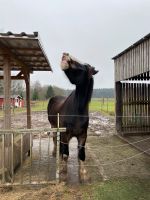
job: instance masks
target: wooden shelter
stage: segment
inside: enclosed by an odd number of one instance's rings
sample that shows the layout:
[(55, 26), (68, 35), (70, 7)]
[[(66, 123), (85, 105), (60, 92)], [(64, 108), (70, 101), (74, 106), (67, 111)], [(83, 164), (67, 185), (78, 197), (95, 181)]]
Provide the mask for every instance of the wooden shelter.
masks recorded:
[[(5, 110), (4, 115), (4, 128), (6, 129), (10, 129), (11, 127), (11, 118), (10, 97), (11, 79), (19, 80), (21, 79), (25, 80), (26, 86), (26, 90), (27, 112), (27, 128), (31, 128), (31, 119), (30, 98), (30, 74), (34, 71), (51, 71), (51, 67), (49, 62), (42, 47), (41, 43), (38, 37), (38, 33), (34, 31), (34, 34), (27, 34), (23, 32), (19, 34), (14, 34), (11, 32), (7, 32), (9, 33), (0, 33), (0, 70), (3, 70), (4, 76), (0, 76), (0, 79), (4, 79), (4, 86), (5, 106), (4, 104)], [(11, 76), (11, 71), (19, 71), (17, 75), (15, 76)]]
[[(3, 71), (3, 76), (0, 76), (0, 79), (4, 79), (4, 129), (11, 130), (11, 97), (10, 92), (11, 84), (11, 80), (25, 80), (26, 88), (26, 94), (27, 116), (27, 129), (31, 129), (31, 119), (30, 96), (30, 74), (34, 71), (52, 71), (50, 64), (46, 55), (43, 49), (40, 41), (38, 37), (37, 31), (32, 34), (27, 34), (23, 32), (19, 34), (15, 34), (11, 32), (5, 33), (0, 33), (0, 70)], [(10, 162), (11, 147), (10, 149), (11, 143), (11, 138), (8, 134), (5, 138), (5, 152), (2, 153), (5, 157), (5, 165), (9, 170), (10, 166)], [(30, 148), (30, 135), (25, 133), (24, 140), (23, 149), (24, 153), (28, 152)], [(17, 154), (14, 158), (14, 168), (19, 162), (17, 152), (15, 152), (15, 146), (14, 149), (14, 155)], [(17, 71), (17, 75), (12, 77), (11, 71)], [(1, 167), (1, 162), (0, 165)]]
[(118, 132), (124, 135), (150, 134), (150, 76), (150, 33), (135, 43), (113, 58), (115, 67), (115, 80), (116, 102), (116, 128)]

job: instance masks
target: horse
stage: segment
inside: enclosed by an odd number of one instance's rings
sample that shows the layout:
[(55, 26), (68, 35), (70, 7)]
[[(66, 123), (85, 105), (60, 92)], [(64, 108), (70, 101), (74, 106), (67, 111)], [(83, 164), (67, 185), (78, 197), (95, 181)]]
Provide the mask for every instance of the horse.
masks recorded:
[[(91, 99), (93, 88), (94, 79), (93, 81), (93, 76), (99, 72), (95, 68), (88, 64), (84, 64), (77, 60), (67, 53), (63, 53), (61, 64), (61, 68), (64, 72), (70, 82), (76, 86), (74, 91), (67, 97), (59, 96), (52, 97), (49, 101), (47, 109), (48, 115), (48, 119), (52, 127), (57, 127), (57, 113), (61, 114), (60, 115), (60, 127), (66, 127), (66, 133), (60, 133), (60, 154), (63, 160), (66, 161), (68, 160), (69, 152), (69, 142), (72, 137), (76, 137), (78, 142), (78, 158), (81, 163), (85, 161), (85, 145), (87, 137), (87, 131), (89, 123), (89, 103)], [(55, 134), (53, 138), (54, 142), (54, 146), (53, 155), (56, 155), (56, 149), (57, 139)]]

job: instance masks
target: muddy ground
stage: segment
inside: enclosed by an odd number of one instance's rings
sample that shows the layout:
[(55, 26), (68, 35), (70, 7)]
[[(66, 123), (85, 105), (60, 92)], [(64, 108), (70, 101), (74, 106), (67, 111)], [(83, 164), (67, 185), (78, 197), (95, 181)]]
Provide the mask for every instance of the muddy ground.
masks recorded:
[[(102, 183), (116, 179), (120, 179), (122, 180), (130, 178), (146, 181), (150, 179), (150, 157), (140, 152), (123, 141), (116, 136), (114, 125), (114, 119), (107, 116), (103, 116), (97, 112), (90, 113), (90, 120), (87, 143), (86, 144), (86, 151), (87, 159), (86, 157), (85, 167), (87, 171), (87, 175), (85, 179), (79, 175), (79, 165), (77, 157), (77, 141), (73, 138), (70, 143), (70, 157), (68, 161), (67, 172), (64, 174), (60, 175), (61, 183), (56, 186), (48, 186), (45, 188), (30, 187), (26, 188), (18, 188), (1, 189), (0, 200), (12, 199), (16, 200), (33, 199), (92, 199), (91, 188), (92, 184)], [(32, 165), (33, 169), (33, 174), (32, 179), (38, 180), (39, 177), (35, 175), (40, 175), (40, 181), (45, 180), (55, 180), (55, 159), (52, 155), (52, 151), (53, 145), (51, 141), (50, 150), (48, 154), (48, 138), (45, 132), (40, 143), (42, 144), (41, 151), (40, 166), (39, 163), (39, 141), (37, 137), (34, 138), (33, 145), (33, 161)], [(46, 112), (34, 112), (32, 115), (32, 127), (34, 128), (49, 127), (49, 125)], [(21, 128), (25, 127), (26, 121), (26, 114), (19, 114), (17, 115), (13, 115), (12, 126), (14, 128)], [(20, 179), (20, 174), (23, 173), (24, 182), (29, 178), (30, 162), (28, 157), (24, 163), (23, 172), (19, 168), (16, 174), (16, 181)], [(2, 124), (2, 119), (0, 125)]]

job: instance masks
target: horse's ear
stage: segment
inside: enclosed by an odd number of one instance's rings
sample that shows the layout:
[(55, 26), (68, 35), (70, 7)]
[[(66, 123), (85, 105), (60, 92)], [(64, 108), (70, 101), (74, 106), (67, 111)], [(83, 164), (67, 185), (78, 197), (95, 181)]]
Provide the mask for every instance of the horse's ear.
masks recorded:
[(97, 70), (96, 71), (94, 67), (93, 66), (92, 75), (98, 74), (96, 73), (100, 72)]

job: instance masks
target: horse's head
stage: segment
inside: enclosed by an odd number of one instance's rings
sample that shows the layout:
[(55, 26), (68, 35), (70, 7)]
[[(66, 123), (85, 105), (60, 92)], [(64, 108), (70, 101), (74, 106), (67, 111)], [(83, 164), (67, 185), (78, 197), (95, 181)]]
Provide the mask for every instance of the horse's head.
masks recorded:
[(63, 53), (61, 64), (61, 67), (72, 84), (79, 85), (80, 85), (86, 81), (87, 80), (92, 78), (92, 76), (99, 72), (93, 67), (88, 64), (84, 64), (77, 60), (67, 53)]

